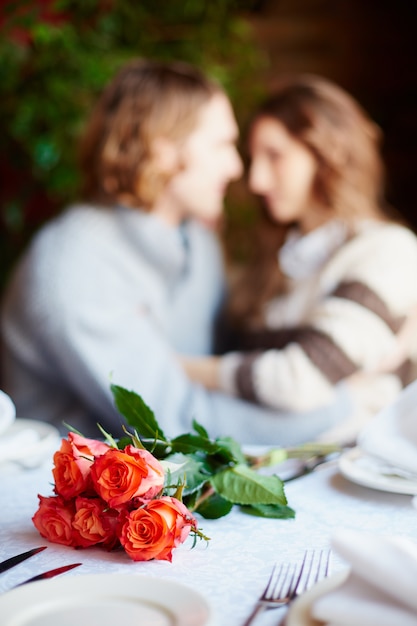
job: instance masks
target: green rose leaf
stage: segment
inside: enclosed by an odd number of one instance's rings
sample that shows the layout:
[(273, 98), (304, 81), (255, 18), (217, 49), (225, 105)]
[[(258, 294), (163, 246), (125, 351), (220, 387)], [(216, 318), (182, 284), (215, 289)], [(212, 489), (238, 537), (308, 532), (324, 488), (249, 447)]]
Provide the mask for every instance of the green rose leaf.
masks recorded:
[(287, 501), (285, 494), (283, 482), (276, 476), (266, 476), (258, 473), (245, 465), (241, 464), (218, 473), (210, 478), (210, 481), (217, 493), (234, 504), (249, 505), (265, 505), (269, 504), (286, 505)]
[(201, 503), (196, 510), (201, 516), (207, 519), (217, 519), (226, 515), (230, 512), (233, 507), (233, 503), (223, 498), (218, 494), (213, 494), (211, 497)]
[(244, 512), (256, 516), (268, 518), (283, 519), (293, 519), (295, 516), (295, 511), (291, 508), (287, 506), (283, 505), (254, 505), (252, 506), (242, 506), (241, 509)]
[(167, 440), (152, 411), (138, 394), (132, 391), (127, 390), (122, 387), (112, 384), (111, 386), (116, 406), (119, 411), (125, 418), (129, 425), (133, 427), (141, 437), (153, 439), (154, 440), (159, 439), (166, 442)]
[(237, 441), (232, 438), (227, 437), (215, 439), (218, 446), (218, 453), (220, 453), (225, 460), (236, 463), (241, 464), (246, 464), (246, 458), (242, 450), (240, 445)]
[(206, 473), (201, 471), (203, 464), (192, 457), (178, 453), (177, 454), (169, 455), (165, 460), (170, 463), (178, 465), (178, 470), (170, 470), (170, 480), (172, 484), (176, 484), (185, 478), (184, 495), (188, 495), (195, 492), (206, 482), (208, 477)]
[(127, 445), (132, 444), (132, 438), (127, 436), (119, 439), (118, 438), (117, 445), (120, 450), (124, 450), (124, 449)]
[(202, 451), (212, 455), (218, 451), (219, 447), (216, 443), (207, 438), (197, 434), (183, 434), (171, 440), (172, 451), (181, 452), (185, 454), (189, 454), (198, 451)]
[(201, 436), (207, 439), (209, 439), (209, 436), (207, 430), (200, 424), (195, 420), (193, 420), (192, 425), (195, 432)]

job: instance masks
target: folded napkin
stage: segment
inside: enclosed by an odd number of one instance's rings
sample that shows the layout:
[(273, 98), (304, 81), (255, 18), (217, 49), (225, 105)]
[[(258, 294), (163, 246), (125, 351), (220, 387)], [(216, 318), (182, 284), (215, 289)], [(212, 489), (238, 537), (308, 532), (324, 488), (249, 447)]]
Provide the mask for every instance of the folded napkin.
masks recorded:
[(13, 402), (9, 396), (4, 392), (0, 390), (0, 434), (4, 432), (8, 429), (15, 419), (16, 415), (16, 411), (15, 406)]
[(387, 538), (359, 531), (343, 530), (335, 534), (332, 540), (332, 547), (350, 566), (348, 575), (344, 582), (326, 594), (318, 597), (312, 604), (311, 613), (313, 618), (324, 623), (328, 626), (417, 626), (417, 595), (416, 591), (417, 571), (417, 545), (404, 537)]
[(417, 380), (405, 388), (398, 396), (394, 402), (386, 407), (371, 420), (358, 437), (358, 444), (361, 450), (391, 465), (394, 467), (417, 476)]
[(34, 429), (30, 428), (26, 428), (21, 430), (15, 430), (11, 429), (0, 435), (0, 462), (23, 458), (25, 454), (32, 452), (34, 447), (40, 440), (39, 433)]

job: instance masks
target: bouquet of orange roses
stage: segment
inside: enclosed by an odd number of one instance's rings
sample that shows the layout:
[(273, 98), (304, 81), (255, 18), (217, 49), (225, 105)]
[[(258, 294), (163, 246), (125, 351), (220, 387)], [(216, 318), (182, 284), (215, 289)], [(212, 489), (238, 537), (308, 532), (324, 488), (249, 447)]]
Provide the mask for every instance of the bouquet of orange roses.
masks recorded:
[(82, 548), (99, 545), (110, 549), (120, 545), (134, 561), (143, 561), (151, 559), (172, 560), (172, 550), (186, 539), (190, 531), (197, 533), (197, 522), (182, 502), (176, 497), (163, 495), (165, 473), (161, 464), (150, 452), (130, 444), (121, 449), (100, 441), (85, 438), (71, 431), (55, 454), (53, 471), (55, 496), (47, 497), (39, 496), (40, 505), (33, 518), (34, 524), (42, 536), (52, 542)]
[(34, 525), (43, 537), (53, 542), (80, 548), (99, 545), (109, 549), (121, 546), (134, 561), (155, 559), (172, 561), (172, 551), (191, 534), (196, 538), (208, 539), (198, 528), (193, 511), (206, 518), (217, 518), (229, 513), (235, 504), (245, 511), (259, 516), (281, 518), (294, 517), (294, 511), (288, 507), (282, 480), (276, 475), (262, 475), (257, 470), (260, 465), (273, 464), (285, 458), (286, 452), (282, 449), (271, 453), (260, 459), (245, 455), (237, 441), (227, 437), (211, 439), (205, 429), (194, 420), (192, 432), (170, 439), (164, 434), (151, 410), (138, 394), (115, 385), (111, 385), (117, 408), (133, 432), (124, 427), (125, 436), (117, 440), (100, 428), (104, 440), (87, 439), (77, 432), (70, 432), (54, 456), (54, 497), (39, 496), (40, 505), (33, 518)]

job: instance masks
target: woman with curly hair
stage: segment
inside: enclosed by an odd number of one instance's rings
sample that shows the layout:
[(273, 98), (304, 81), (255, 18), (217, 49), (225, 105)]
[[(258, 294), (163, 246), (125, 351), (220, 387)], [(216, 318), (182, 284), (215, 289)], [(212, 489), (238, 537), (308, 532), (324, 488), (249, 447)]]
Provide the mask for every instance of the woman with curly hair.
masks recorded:
[(265, 210), (263, 236), (258, 246), (258, 257), (233, 292), (227, 314), (227, 353), (220, 357), (182, 360), (189, 376), (205, 385), (279, 411), (297, 414), (327, 406), (342, 385), (360, 372), (377, 372), (366, 378), (366, 395), (355, 386), (351, 388), (356, 426), (368, 415), (393, 398), (407, 379), (408, 354), (405, 350), (403, 362), (391, 372), (377, 373), (396, 350), (399, 330), (410, 316), (417, 301), (417, 240), (413, 233), (397, 219), (384, 200), (384, 174), (379, 144), (379, 129), (355, 100), (340, 87), (319, 76), (299, 75), (285, 80), (255, 114), (250, 125), (248, 143), (250, 158), (248, 181), (250, 190), (260, 197)]

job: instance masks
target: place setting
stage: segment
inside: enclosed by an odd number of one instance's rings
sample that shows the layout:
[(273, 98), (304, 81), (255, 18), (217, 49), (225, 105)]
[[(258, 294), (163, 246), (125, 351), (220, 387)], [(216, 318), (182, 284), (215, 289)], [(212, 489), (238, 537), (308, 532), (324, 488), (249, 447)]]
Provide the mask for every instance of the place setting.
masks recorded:
[[(299, 563), (278, 563), (274, 566), (265, 588), (254, 604), (253, 608), (241, 626), (261, 625), (264, 611), (276, 612), (276, 620), (268, 622), (277, 626), (374, 626), (417, 626), (417, 600), (414, 589), (417, 572), (417, 544), (407, 538), (378, 535), (360, 530), (341, 529), (332, 534), (330, 550), (307, 550)], [(343, 567), (333, 574), (330, 560), (334, 554), (342, 558)]]
[(126, 626), (179, 626), (215, 626), (212, 616), (212, 611), (206, 599), (198, 592), (183, 584), (174, 581), (141, 575), (123, 574), (91, 574), (68, 577), (55, 577), (83, 564), (73, 563), (41, 574), (30, 579), (0, 596), (0, 610), (3, 625), (36, 626), (72, 626), (76, 623), (106, 626), (113, 626), (122, 617)]
[[(283, 623), (287, 626), (324, 626), (328, 624), (340, 626), (390, 626), (397, 624), (403, 626), (417, 626), (417, 602), (414, 590), (414, 584), (417, 574), (417, 544), (409, 538), (344, 528), (333, 533), (330, 544), (333, 552), (341, 558), (344, 566), (334, 574), (330, 572), (298, 598), (294, 597)], [(339, 472), (348, 480), (367, 488), (389, 493), (415, 496), (410, 503), (416, 507), (417, 481), (417, 408), (416, 401), (417, 381), (406, 387), (393, 403), (385, 407), (364, 428), (360, 433), (355, 447), (345, 450), (337, 460)]]
[(331, 542), (332, 550), (344, 559), (346, 566), (338, 572), (328, 575), (294, 601), (282, 623), (286, 626), (325, 626), (329, 625), (350, 626), (417, 626), (417, 600), (415, 592), (415, 582), (417, 574), (417, 545), (408, 538), (380, 536), (369, 532), (347, 529), (342, 529), (334, 533)]
[[(102, 574), (58, 579), (54, 578), (82, 565), (82, 563), (73, 563), (40, 573), (21, 582), (0, 597), (0, 610), (3, 624), (18, 624), (22, 626), (71, 626), (75, 623), (86, 623), (113, 626), (122, 613), (124, 625), (135, 626), (139, 623), (145, 626), (214, 626), (211, 617), (211, 610), (206, 600), (197, 592), (184, 585), (171, 581), (143, 576), (134, 576), (126, 574)], [(11, 557), (0, 563), (0, 574), (45, 550), (47, 546), (42, 546)]]
[(394, 493), (406, 495), (417, 495), (417, 406), (416, 402), (417, 386), (417, 380), (406, 387), (392, 404), (388, 405), (377, 414), (364, 428), (358, 437), (356, 446), (344, 452), (339, 459), (339, 469), (345, 478), (353, 482), (369, 488)]

